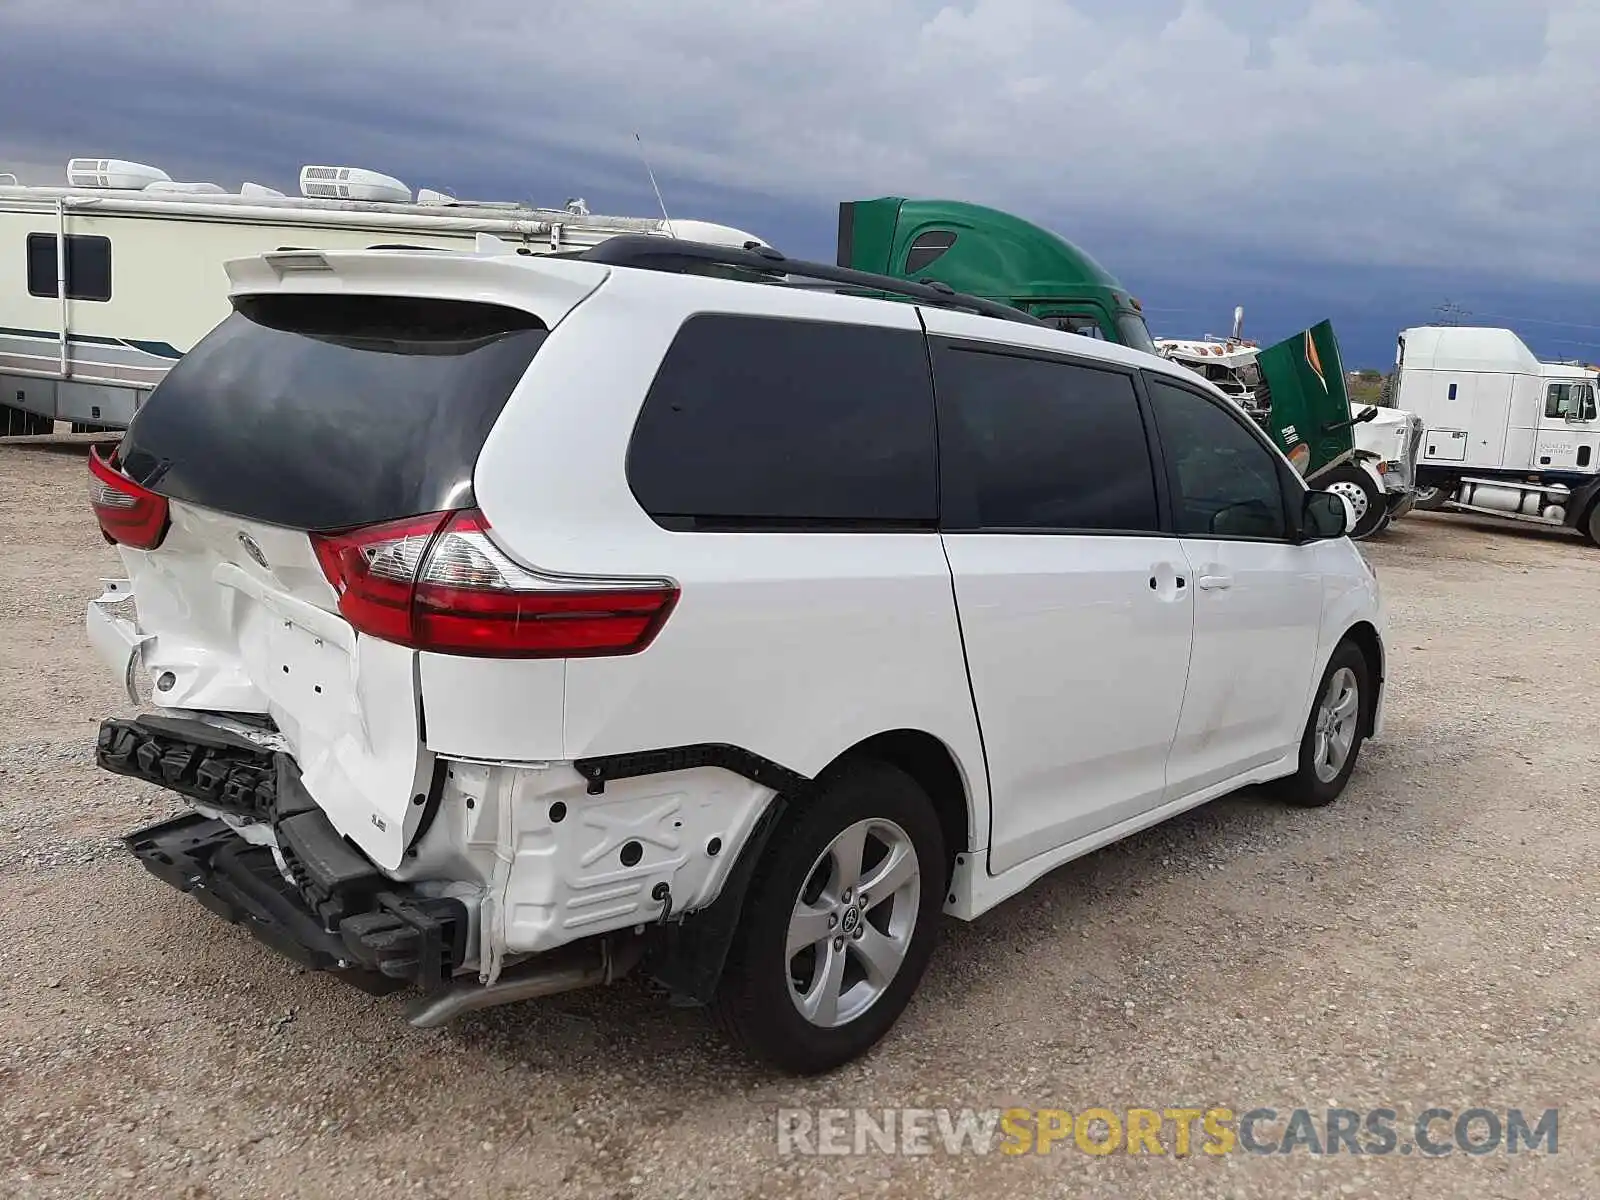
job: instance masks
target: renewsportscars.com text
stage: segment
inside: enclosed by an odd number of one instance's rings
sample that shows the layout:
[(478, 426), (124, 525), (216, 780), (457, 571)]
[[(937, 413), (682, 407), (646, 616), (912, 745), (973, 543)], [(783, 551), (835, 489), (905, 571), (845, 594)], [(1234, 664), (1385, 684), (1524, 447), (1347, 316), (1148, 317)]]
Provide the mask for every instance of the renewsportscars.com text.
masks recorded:
[(1531, 1153), (1554, 1154), (1559, 1152), (1559, 1109), (1542, 1110), (1430, 1107), (1408, 1114), (1394, 1108), (1162, 1107), (1094, 1107), (1074, 1110), (1053, 1108), (963, 1109), (781, 1109), (776, 1116), (777, 1149), (781, 1155), (1045, 1155), (1054, 1153), (1113, 1154), (1184, 1157), (1195, 1155), (1395, 1155), (1431, 1158)]

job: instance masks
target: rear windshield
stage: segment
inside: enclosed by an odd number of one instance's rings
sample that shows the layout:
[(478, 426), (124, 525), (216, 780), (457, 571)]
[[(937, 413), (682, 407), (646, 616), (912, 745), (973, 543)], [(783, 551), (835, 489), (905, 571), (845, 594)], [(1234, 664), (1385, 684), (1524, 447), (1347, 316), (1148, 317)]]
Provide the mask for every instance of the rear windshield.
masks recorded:
[(472, 472), (485, 438), (548, 332), (535, 317), (512, 309), (473, 302), (378, 297), (297, 295), (241, 298), (230, 315), (174, 367), (135, 416), (120, 446), (120, 464), (133, 479), (170, 498), (265, 523), (308, 530), (344, 528), (470, 504)]

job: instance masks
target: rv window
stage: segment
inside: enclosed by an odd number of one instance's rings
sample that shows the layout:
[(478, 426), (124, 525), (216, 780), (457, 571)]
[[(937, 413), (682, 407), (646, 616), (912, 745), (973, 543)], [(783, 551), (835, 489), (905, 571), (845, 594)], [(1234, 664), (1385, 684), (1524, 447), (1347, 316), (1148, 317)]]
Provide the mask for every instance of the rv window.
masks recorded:
[(1453, 401), (1457, 399), (1458, 391), (1458, 385), (1455, 383), (1450, 383), (1448, 390), (1448, 399)]
[(906, 263), (906, 274), (914, 274), (923, 270), (944, 254), (956, 241), (956, 233), (945, 231), (931, 231), (919, 235), (911, 244)]
[[(104, 302), (111, 299), (111, 248), (109, 239), (103, 236), (67, 235), (65, 258), (68, 299)], [(27, 273), (29, 295), (37, 297), (58, 298), (57, 235), (37, 233), (27, 236)]]
[(1549, 418), (1561, 418), (1578, 421), (1592, 420), (1596, 418), (1596, 405), (1592, 386), (1585, 383), (1569, 384), (1551, 384), (1548, 389), (1545, 416)]

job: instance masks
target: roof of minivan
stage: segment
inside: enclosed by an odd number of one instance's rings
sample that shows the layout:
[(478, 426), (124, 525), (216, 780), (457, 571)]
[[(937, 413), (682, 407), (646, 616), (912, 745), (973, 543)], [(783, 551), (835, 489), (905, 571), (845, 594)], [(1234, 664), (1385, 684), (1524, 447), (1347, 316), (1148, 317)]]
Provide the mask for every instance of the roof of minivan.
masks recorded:
[(666, 289), (690, 283), (699, 297), (727, 290), (731, 311), (760, 311), (762, 292), (801, 290), (859, 313), (863, 304), (901, 312), (915, 305), (930, 333), (1055, 352), (1154, 371), (1200, 385), (1221, 397), (1225, 393), (1181, 364), (1125, 346), (1039, 324), (920, 304), (910, 299), (891, 299), (714, 277), (610, 265), (554, 256), (452, 251), (370, 250), (280, 251), (226, 262), (231, 295), (335, 291), (469, 298), (523, 308), (554, 324), (614, 272), (626, 271), (634, 280), (658, 279)]

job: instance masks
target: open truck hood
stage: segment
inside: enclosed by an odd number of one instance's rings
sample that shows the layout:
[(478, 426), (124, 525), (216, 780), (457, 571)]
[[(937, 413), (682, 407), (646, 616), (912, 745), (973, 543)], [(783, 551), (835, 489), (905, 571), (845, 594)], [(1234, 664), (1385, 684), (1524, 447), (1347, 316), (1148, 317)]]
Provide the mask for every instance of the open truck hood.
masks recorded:
[(1271, 424), (1273, 436), (1304, 478), (1309, 480), (1352, 456), (1354, 445), (1350, 422), (1352, 417), (1340, 351), (1330, 321), (1323, 321), (1261, 351), (1256, 362), (1272, 399)]

